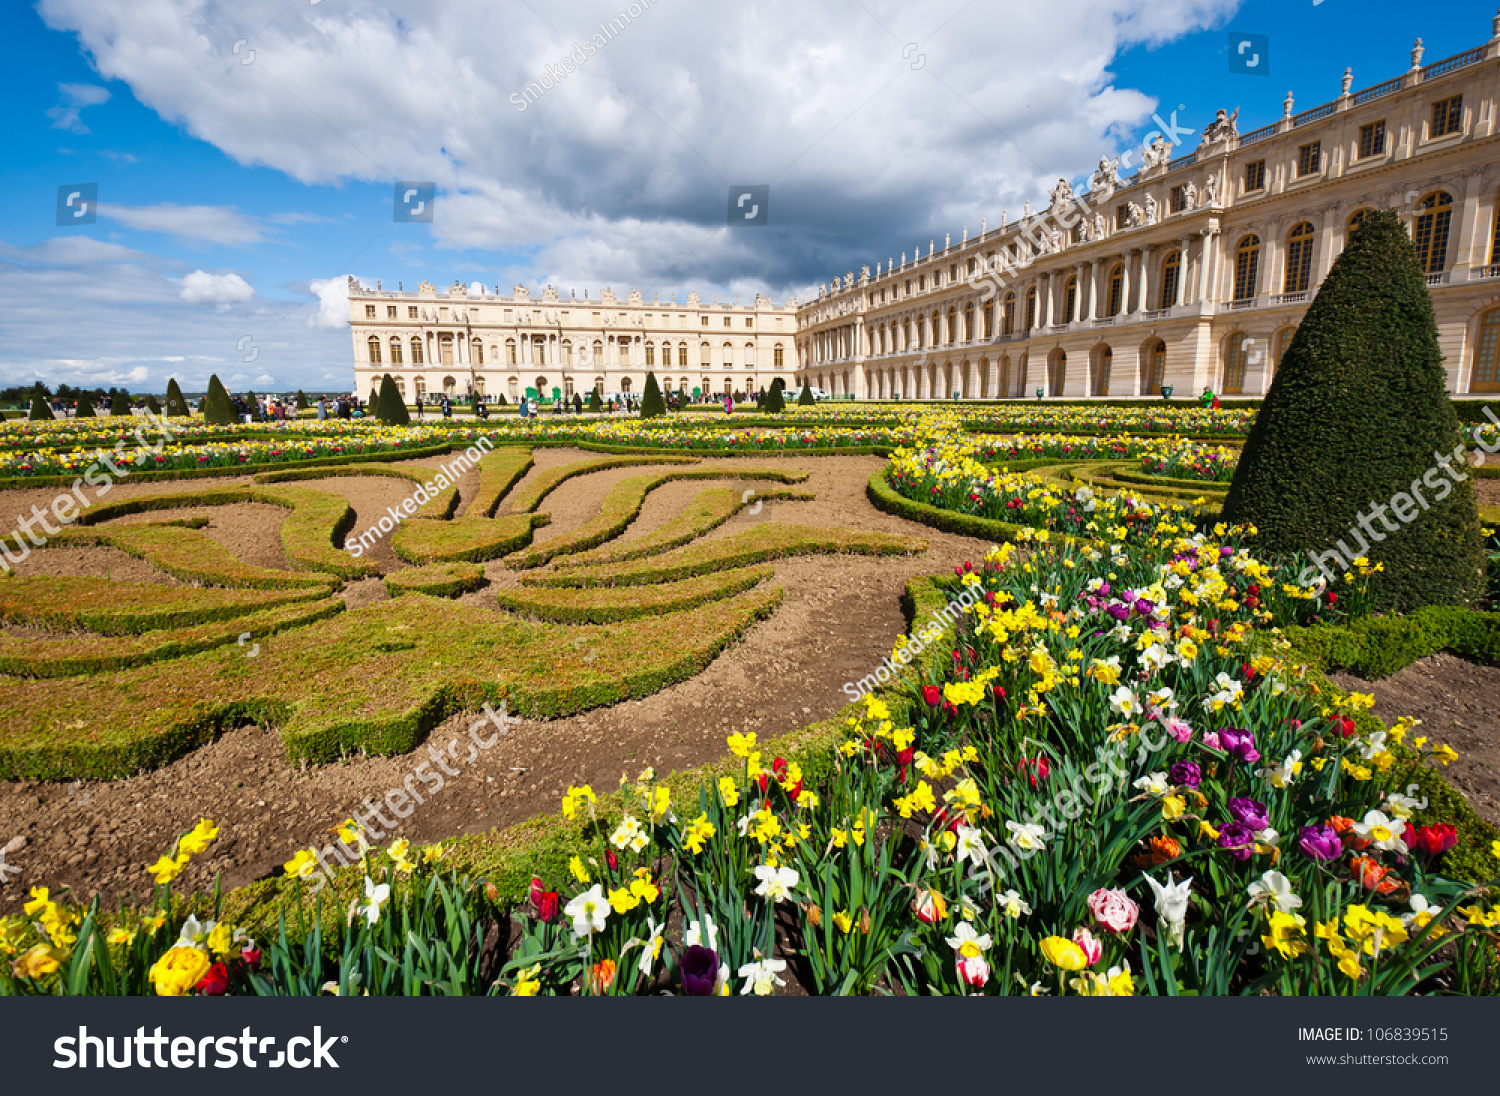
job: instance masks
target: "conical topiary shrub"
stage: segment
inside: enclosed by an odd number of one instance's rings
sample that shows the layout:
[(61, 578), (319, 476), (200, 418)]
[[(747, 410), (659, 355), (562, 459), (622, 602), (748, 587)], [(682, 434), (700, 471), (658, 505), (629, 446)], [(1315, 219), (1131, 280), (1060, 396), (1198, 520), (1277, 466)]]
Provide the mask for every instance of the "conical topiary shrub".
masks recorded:
[(397, 386), (391, 375), (387, 373), (383, 376), (374, 413), (385, 425), (402, 426), (410, 424), (410, 415)]
[(785, 404), (782, 385), (778, 380), (772, 384), (766, 395), (764, 409), (767, 413), (776, 414), (784, 412)]
[(76, 403), (75, 417), (79, 419), (92, 418), (96, 417), (96, 412), (94, 404), (89, 394), (85, 392), (80, 392), (79, 397)]
[(39, 384), (34, 392), (28, 417), (32, 421), (39, 421), (54, 420), (55, 416)]
[(368, 400), (366, 404), (366, 413), (374, 413), (378, 405), (379, 394), (376, 388), (372, 387), (370, 391)]
[[(207, 423), (218, 425), (230, 425), (236, 423), (236, 413), (229, 395), (215, 373), (210, 378), (207, 392), (203, 405), (204, 418)], [(170, 409), (172, 394), (170, 389), (168, 395)]]
[(297, 390), (295, 407), (298, 412), (303, 411), (310, 410), (310, 405), (305, 393), (301, 390)]
[[(190, 412), (176, 379), (172, 378), (169, 382), (166, 394), (166, 415), (169, 417), (188, 416)], [(160, 413), (159, 406), (156, 413)]]
[(648, 372), (640, 406), (640, 417), (644, 419), (661, 416), (666, 413), (666, 405), (658, 382), (653, 372)]
[[(1256, 526), (1259, 546), (1274, 552), (1311, 551), (1334, 582), (1361, 555), (1384, 567), (1372, 580), (1373, 597), (1379, 606), (1400, 612), (1425, 605), (1466, 603), (1484, 590), (1484, 564), (1475, 500), (1455, 412), (1447, 395), (1432, 301), (1412, 243), (1395, 211), (1369, 214), (1332, 267), (1285, 354), (1246, 443), (1224, 505), (1223, 519)], [(1306, 582), (1319, 572), (1311, 566), (1302, 572)]]
[(162, 408), (159, 402), (155, 399), (154, 395), (147, 395), (145, 402), (146, 407), (153, 415), (162, 416)]
[(812, 393), (809, 383), (805, 381), (797, 402), (799, 406), (810, 406), (815, 405), (816, 401)]
[(130, 402), (127, 394), (122, 391), (118, 391), (111, 397), (110, 410), (110, 416), (131, 416)]
[(602, 401), (597, 388), (591, 391), (588, 403), (588, 411), (595, 413), (600, 413), (603, 409)]

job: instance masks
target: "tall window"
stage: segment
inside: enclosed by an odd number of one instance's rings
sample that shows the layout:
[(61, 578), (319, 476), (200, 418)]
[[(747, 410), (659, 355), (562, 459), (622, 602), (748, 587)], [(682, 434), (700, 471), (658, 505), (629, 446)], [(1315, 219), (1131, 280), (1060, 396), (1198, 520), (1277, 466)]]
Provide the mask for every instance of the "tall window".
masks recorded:
[(1247, 350), (1245, 346), (1245, 334), (1241, 331), (1230, 336), (1226, 346), (1226, 356), (1222, 389), (1224, 394), (1242, 394), (1247, 362)]
[(1302, 222), (1294, 227), (1289, 234), (1286, 269), (1283, 289), (1284, 293), (1305, 292), (1309, 285), (1314, 236), (1314, 228), (1310, 222)]
[(1367, 207), (1358, 210), (1351, 216), (1348, 222), (1348, 235), (1350, 235), (1363, 224), (1367, 217), (1376, 212), (1372, 209)]
[(484, 350), (481, 340), (476, 336), (472, 341), (472, 360), (474, 364), (480, 365), (484, 365)]
[(1173, 250), (1166, 258), (1163, 263), (1160, 296), (1158, 307), (1162, 309), (1171, 308), (1176, 299), (1178, 283), (1181, 273), (1181, 250)]
[(1265, 170), (1266, 166), (1265, 159), (1246, 163), (1245, 174), (1245, 192), (1250, 192), (1263, 189), (1265, 185)]
[[(931, 315), (931, 319), (929, 337), (929, 345), (934, 346), (938, 345), (940, 334), (940, 330), (941, 318), (940, 313), (934, 310)], [(951, 339), (951, 322), (950, 324), (950, 341)]]
[(506, 344), (506, 362), (513, 365), (518, 363), (518, 358), (517, 343), (512, 339), (507, 339)]
[(380, 341), (378, 337), (373, 335), (368, 338), (367, 343), (368, 347), (369, 364), (380, 364), (382, 361)]
[(411, 357), (412, 364), (424, 364), (424, 354), (422, 341), (417, 337), (412, 337), (410, 341)]
[[(983, 338), (987, 340), (994, 337), (994, 305), (992, 301), (983, 307)], [(1500, 240), (1500, 220), (1497, 220), (1497, 240)]]
[(1462, 95), (1434, 102), (1430, 137), (1435, 138), (1459, 131), (1462, 113)]
[(1077, 300), (1077, 292), (1078, 284), (1076, 275), (1068, 277), (1065, 289), (1065, 303), (1063, 313), (1063, 319), (1066, 324), (1075, 321), (1075, 311)]
[(678, 347), (678, 365), (685, 368), (688, 364), (689, 354), (689, 349), (686, 343), (680, 343)]
[(397, 365), (403, 364), (403, 350), (400, 338), (392, 337), (390, 340), (390, 359), (392, 364)]
[(1421, 267), (1426, 274), (1440, 273), (1444, 271), (1452, 211), (1452, 199), (1448, 193), (1439, 191), (1428, 195), (1419, 205), (1413, 237)]
[(1286, 351), (1290, 345), (1297, 329), (1296, 327), (1288, 327), (1283, 329), (1277, 334), (1274, 351), (1273, 364), (1273, 371), (1280, 368), (1281, 362)]
[(1500, 307), (1486, 312), (1482, 319), (1470, 387), (1471, 391), (1500, 391)]
[(1164, 382), (1165, 373), (1166, 343), (1162, 340), (1158, 340), (1149, 352), (1148, 365), (1148, 381), (1145, 394), (1158, 394)]
[(957, 310), (951, 305), (947, 311), (947, 336), (946, 341), (948, 345), (953, 345), (957, 340)]
[(1112, 366), (1112, 348), (1107, 346), (1100, 352), (1098, 370), (1095, 380), (1094, 395), (1108, 397), (1110, 390), (1110, 381)]
[(1186, 186), (1181, 184), (1172, 187), (1169, 192), (1168, 211), (1173, 214), (1184, 211), (1186, 207)]
[(1299, 147), (1297, 174), (1298, 178), (1319, 172), (1321, 168), (1321, 152), (1320, 141), (1315, 141)]
[(783, 368), (784, 364), (784, 352), (782, 344), (776, 343), (773, 349), (773, 366), (777, 369)]
[(1037, 287), (1033, 286), (1027, 290), (1025, 317), (1025, 328), (1028, 332), (1034, 328), (1036, 316), (1037, 294)]
[(1493, 265), (1500, 262), (1500, 198), (1497, 199), (1494, 216), (1494, 229), (1489, 263)]
[(964, 313), (964, 328), (963, 333), (964, 341), (972, 341), (974, 338), (974, 307), (972, 301), (965, 304)]
[(439, 338), (439, 363), (447, 365), (454, 364), (454, 349), (453, 336), (449, 334), (441, 334)]
[(648, 368), (656, 365), (655, 354), (656, 349), (654, 343), (646, 342), (644, 348), (644, 363)]
[(1016, 295), (1012, 292), (1006, 295), (1003, 304), (1002, 327), (1002, 334), (1008, 336), (1012, 334), (1014, 329)]
[(1233, 300), (1245, 300), (1255, 297), (1260, 253), (1260, 241), (1256, 235), (1246, 235), (1240, 242), (1237, 248), (1234, 275)]
[(754, 344), (746, 342), (744, 349), (744, 365), (748, 368), (754, 368), (755, 364), (755, 349)]
[(724, 368), (730, 368), (733, 363), (733, 351), (731, 343), (725, 342), (722, 346), (722, 364)]
[(1386, 132), (1384, 120), (1360, 126), (1358, 158), (1362, 159), (1383, 154), (1385, 150), (1385, 138)]
[(1122, 264), (1114, 267), (1109, 276), (1109, 288), (1106, 315), (1111, 316), (1119, 315), (1123, 299), (1124, 269)]
[(700, 343), (700, 366), (707, 367), (711, 366), (711, 347), (709, 343), (705, 341)]

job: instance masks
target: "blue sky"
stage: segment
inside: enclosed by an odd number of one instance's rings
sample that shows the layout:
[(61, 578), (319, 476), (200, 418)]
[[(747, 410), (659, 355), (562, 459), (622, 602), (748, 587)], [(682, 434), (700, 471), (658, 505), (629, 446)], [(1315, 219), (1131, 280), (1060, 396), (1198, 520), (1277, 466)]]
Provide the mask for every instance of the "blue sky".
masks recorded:
[[(0, 168), (1, 381), (104, 384), (160, 392), (171, 374), (198, 390), (215, 371), (233, 388), (343, 390), (351, 381), (351, 346), (339, 297), (348, 274), (367, 282), (556, 286), (596, 296), (601, 289), (748, 300), (761, 291), (779, 301), (842, 273), (1016, 214), (1061, 174), (1081, 180), (1100, 156), (1138, 144), (1157, 115), (1198, 132), (1217, 108), (1239, 108), (1242, 133), (1279, 118), (1289, 88), (1300, 111), (1335, 98), (1346, 65), (1358, 90), (1405, 71), (1413, 39), (1424, 37), (1428, 63), (1488, 40), (1493, 9), (1461, 2), (1440, 18), (1421, 5), (1193, 0), (1058, 0), (1042, 7), (978, 0), (916, 5), (868, 0), (813, 6), (780, 1), (710, 8), (683, 0), (641, 0), (638, 16), (588, 55), (578, 48), (624, 5), (617, 0), (448, 0), (298, 0), (42, 0), (33, 7), (10, 6), (0, 50), (8, 119)], [(728, 186), (769, 182), (772, 220), (765, 230), (725, 227)], [(392, 223), (394, 179), (435, 180), (438, 212), (433, 223)], [(58, 187), (97, 182), (101, 214), (92, 226), (55, 225)], [(1229, 30), (1269, 36), (1269, 77), (1229, 72)], [(531, 102), (518, 94), (571, 53), (586, 60)]]

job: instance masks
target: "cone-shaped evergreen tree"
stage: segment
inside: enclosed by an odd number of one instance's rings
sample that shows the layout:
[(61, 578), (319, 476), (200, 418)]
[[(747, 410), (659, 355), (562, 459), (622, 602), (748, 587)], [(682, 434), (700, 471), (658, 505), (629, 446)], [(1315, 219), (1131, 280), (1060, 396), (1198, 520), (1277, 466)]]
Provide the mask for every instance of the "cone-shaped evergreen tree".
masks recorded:
[[(229, 395), (215, 373), (210, 377), (208, 389), (203, 406), (204, 417), (207, 423), (218, 425), (227, 425), (234, 424), (236, 420), (235, 410)], [(170, 408), (172, 393), (169, 388), (168, 399)]]
[(797, 402), (799, 406), (809, 406), (814, 405), (816, 401), (812, 393), (809, 383), (805, 381)]
[(597, 388), (591, 391), (590, 397), (588, 403), (588, 411), (595, 413), (603, 412), (603, 405)]
[[(1272, 551), (1338, 552), (1346, 562), (1363, 555), (1384, 568), (1371, 582), (1378, 605), (1401, 612), (1424, 605), (1465, 603), (1483, 591), (1484, 563), (1475, 501), (1455, 413), (1447, 394), (1432, 301), (1412, 243), (1395, 211), (1370, 213), (1334, 264), (1285, 353), (1244, 448), (1222, 512), (1225, 521), (1255, 524), (1261, 546)], [(1326, 555), (1329, 570), (1341, 575), (1345, 567)]]
[[(166, 394), (166, 417), (189, 416), (190, 412), (176, 379), (172, 378), (169, 382)], [(156, 413), (160, 413), (159, 406)]]
[(93, 418), (97, 416), (94, 404), (88, 392), (80, 392), (76, 405), (75, 415), (77, 419)]
[(498, 397), (498, 404), (501, 406), (508, 406), (508, 401), (506, 395), (502, 392)]
[(773, 382), (765, 398), (764, 409), (767, 413), (779, 414), (785, 411), (785, 404), (782, 385), (778, 382)]
[(385, 425), (402, 426), (410, 424), (410, 415), (397, 386), (391, 375), (387, 372), (382, 379), (375, 414)]
[(301, 411), (310, 410), (310, 405), (305, 393), (301, 390), (297, 390), (295, 407), (297, 411)]
[(657, 380), (653, 372), (648, 372), (640, 407), (640, 417), (644, 419), (661, 416), (666, 413), (665, 402)]
[(148, 394), (145, 400), (146, 407), (152, 414), (160, 416), (162, 413), (162, 408), (154, 396)]
[(376, 388), (372, 387), (370, 391), (368, 400), (366, 406), (366, 414), (373, 414), (378, 405), (379, 396)]
[(39, 384), (33, 394), (28, 418), (32, 421), (39, 421), (54, 420), (55, 416), (47, 400), (43, 394)]
[(127, 394), (123, 391), (118, 391), (111, 397), (110, 410), (110, 416), (131, 416), (130, 402)]

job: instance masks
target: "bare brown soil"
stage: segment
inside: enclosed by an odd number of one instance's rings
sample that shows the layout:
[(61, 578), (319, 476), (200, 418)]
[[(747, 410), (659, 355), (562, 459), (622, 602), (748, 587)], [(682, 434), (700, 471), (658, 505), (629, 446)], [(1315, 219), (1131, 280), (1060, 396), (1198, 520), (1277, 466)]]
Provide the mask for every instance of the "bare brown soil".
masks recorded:
[[(753, 729), (764, 740), (831, 716), (850, 700), (842, 686), (874, 671), (907, 624), (899, 602), (908, 579), (981, 558), (987, 544), (946, 534), (875, 511), (864, 495), (866, 480), (884, 462), (875, 457), (766, 456), (754, 463), (808, 471), (817, 502), (764, 501), (758, 514), (745, 510), (710, 536), (726, 536), (754, 521), (773, 521), (904, 533), (928, 540), (931, 550), (916, 557), (810, 557), (778, 562), (774, 581), (786, 591), (781, 607), (694, 678), (646, 698), (550, 722), (523, 721), (493, 747), (466, 763), (467, 749), (458, 750), (457, 776), (395, 831), (419, 842), (501, 828), (555, 808), (570, 784), (591, 783), (601, 791), (651, 765), (664, 775), (723, 757), (728, 733)], [(28, 781), (0, 783), (0, 847), (19, 835), (26, 844), (5, 858), (22, 873), (0, 886), (0, 912), (17, 908), (30, 885), (68, 886), (81, 896), (150, 890), (144, 867), (168, 849), (177, 835), (205, 815), (220, 825), (220, 840), (188, 870), (185, 885), (208, 885), (217, 872), (230, 887), (274, 873), (298, 848), (329, 841), (328, 831), (367, 800), (380, 800), (435, 749), (464, 736), (477, 712), (450, 720), (413, 754), (302, 768), (288, 764), (275, 731), (245, 726), (155, 772), (119, 781), (74, 785)], [(541, 504), (554, 523), (538, 532), (563, 536), (593, 517), (610, 485), (643, 469), (625, 468), (568, 480)], [(700, 490), (721, 484), (744, 490), (756, 484), (728, 479), (673, 482), (653, 491), (627, 536), (642, 536), (669, 519)], [(340, 493), (362, 511), (408, 496), (404, 480), (352, 476), (304, 484)], [(248, 506), (203, 509), (223, 537), (242, 527), (275, 544), (278, 524), (228, 512), (256, 509)], [(491, 584), (462, 598), (471, 605), (494, 609), (494, 586), (513, 585), (519, 574), (495, 560), (485, 566)], [(348, 584), (344, 593), (350, 608), (386, 597), (380, 578)], [(537, 471), (590, 456), (575, 450), (538, 450)], [(264, 551), (227, 541), (234, 552)], [(726, 458), (706, 465), (744, 466)], [(0, 514), (13, 500), (0, 495)], [(151, 485), (154, 492), (183, 485)]]

